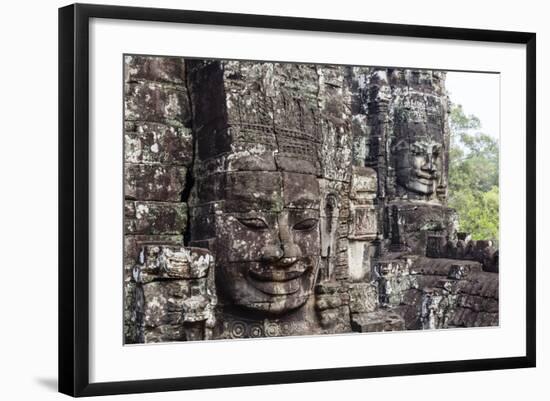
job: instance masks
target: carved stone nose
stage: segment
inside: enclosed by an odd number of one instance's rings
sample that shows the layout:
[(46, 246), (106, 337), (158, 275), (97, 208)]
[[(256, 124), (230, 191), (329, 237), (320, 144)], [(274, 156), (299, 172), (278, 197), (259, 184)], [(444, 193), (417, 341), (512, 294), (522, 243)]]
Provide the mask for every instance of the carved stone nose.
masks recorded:
[(433, 162), (432, 157), (428, 157), (426, 160), (426, 162), (422, 167), (423, 170), (433, 172), (434, 170), (434, 166)]
[(262, 253), (261, 257), (262, 261), (267, 262), (274, 262), (282, 258), (283, 256), (283, 251), (279, 246), (273, 245), (267, 245), (262, 249)]
[(283, 267), (287, 267), (293, 265), (297, 260), (297, 258), (293, 257), (284, 257), (279, 260), (278, 260), (276, 264), (279, 266)]

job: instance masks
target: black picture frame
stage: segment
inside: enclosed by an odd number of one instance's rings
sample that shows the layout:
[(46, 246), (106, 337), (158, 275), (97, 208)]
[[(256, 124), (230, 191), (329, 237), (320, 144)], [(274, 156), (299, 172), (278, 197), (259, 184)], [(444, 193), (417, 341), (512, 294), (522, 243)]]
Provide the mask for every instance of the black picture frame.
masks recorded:
[[(453, 28), (259, 15), (81, 4), (74, 4), (59, 9), (59, 391), (72, 396), (87, 396), (274, 384), (411, 375), (535, 367), (536, 361), (536, 311), (535, 307), (536, 253), (535, 157), (536, 85), (536, 33)], [(526, 318), (526, 354), (520, 357), (403, 364), (221, 375), (94, 383), (89, 382), (89, 265), (89, 151), (88, 147), (89, 45), (89, 22), (91, 18), (169, 22), (213, 25), (395, 36), (524, 44), (526, 48), (526, 149), (527, 153), (526, 178)]]

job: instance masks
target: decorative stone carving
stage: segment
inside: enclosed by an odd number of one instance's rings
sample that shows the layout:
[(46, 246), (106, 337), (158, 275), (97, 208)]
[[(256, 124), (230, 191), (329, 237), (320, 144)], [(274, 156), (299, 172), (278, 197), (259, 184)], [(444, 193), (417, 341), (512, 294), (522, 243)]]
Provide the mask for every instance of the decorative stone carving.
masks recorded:
[(433, 247), (448, 238), (454, 238), (456, 235), (456, 222), (457, 218), (454, 210), (447, 207), (435, 204), (424, 204), (415, 202), (398, 201), (389, 203), (385, 210), (387, 227), (389, 228), (387, 234), (390, 238), (390, 246), (393, 251), (408, 251), (418, 255), (425, 255), (428, 247), (433, 252)]
[(456, 229), (456, 212), (446, 206), (449, 144), (448, 105), (443, 72), (377, 68), (131, 56), (126, 59), (125, 124), (125, 337), (127, 343), (216, 339), (226, 339), (498, 325), (498, 251), (492, 242), (471, 240)]
[(212, 338), (212, 329), (215, 324), (214, 310), (217, 300), (213, 279), (214, 258), (207, 250), (200, 248), (192, 248), (152, 245), (142, 247), (140, 254), (140, 263), (136, 264), (133, 270), (133, 280), (137, 285), (138, 296), (139, 300), (137, 310), (139, 325), (137, 334), (139, 342), (178, 341), (204, 339)]

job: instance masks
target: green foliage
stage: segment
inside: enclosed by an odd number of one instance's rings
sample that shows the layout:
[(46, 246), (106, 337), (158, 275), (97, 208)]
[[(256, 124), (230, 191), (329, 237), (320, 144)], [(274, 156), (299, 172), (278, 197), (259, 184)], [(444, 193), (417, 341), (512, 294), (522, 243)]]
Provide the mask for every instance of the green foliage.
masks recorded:
[(449, 162), (449, 206), (457, 210), (459, 218), (459, 230), (471, 233), (473, 239), (498, 239), (499, 229), (499, 164), (498, 141), (483, 133), (472, 133), (472, 130), (480, 129), (480, 122), (478, 118), (472, 115), (467, 116), (460, 105), (454, 105), (451, 110), (450, 118), (451, 138), (451, 144)]

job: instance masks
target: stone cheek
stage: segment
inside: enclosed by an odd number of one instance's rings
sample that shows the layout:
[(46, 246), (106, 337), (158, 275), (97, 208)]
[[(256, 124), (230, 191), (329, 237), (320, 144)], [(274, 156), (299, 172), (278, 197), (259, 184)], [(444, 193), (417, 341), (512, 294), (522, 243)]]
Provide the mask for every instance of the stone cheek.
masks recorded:
[(255, 230), (248, 227), (238, 220), (246, 221), (251, 218), (246, 214), (233, 214), (225, 213), (215, 216), (216, 232), (216, 253), (218, 267), (224, 262), (258, 262), (262, 261), (263, 249), (266, 246), (280, 246), (280, 241), (277, 228), (277, 214), (273, 213), (258, 213), (270, 228), (259, 230)]

